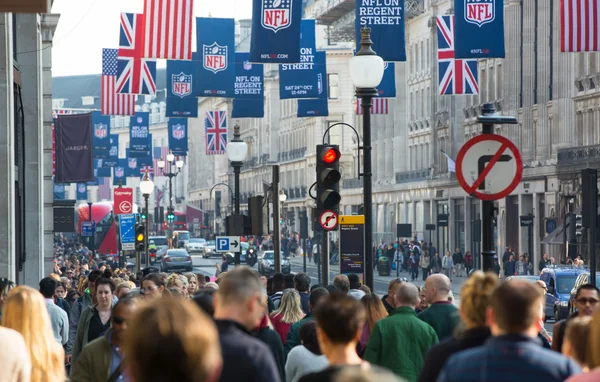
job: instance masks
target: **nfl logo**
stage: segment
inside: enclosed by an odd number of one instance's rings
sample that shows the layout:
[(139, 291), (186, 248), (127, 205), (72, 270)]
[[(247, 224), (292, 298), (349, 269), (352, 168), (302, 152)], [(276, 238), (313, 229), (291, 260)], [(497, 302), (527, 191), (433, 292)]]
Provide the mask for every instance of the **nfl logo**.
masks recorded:
[(82, 184), (80, 184), (79, 187), (79, 192), (82, 193), (86, 192), (86, 185)]
[(176, 75), (172, 75), (172, 92), (173, 94), (182, 98), (191, 94), (192, 90), (192, 75), (187, 75), (182, 72)]
[(470, 23), (477, 25), (480, 27), (485, 24), (493, 22), (495, 19), (495, 0), (465, 0), (465, 20)]
[(137, 123), (142, 123), (143, 119), (142, 117), (137, 117)]
[(123, 177), (124, 175), (124, 168), (120, 167), (116, 167), (115, 170), (115, 176), (118, 177)]
[(215, 42), (210, 45), (203, 45), (203, 65), (204, 69), (217, 73), (226, 69), (227, 69), (227, 59), (228, 57), (227, 46), (220, 46)]
[(185, 138), (185, 127), (184, 125), (176, 124), (178, 125), (173, 125), (173, 130), (172, 134), (174, 139), (180, 140), (184, 138)]
[(133, 169), (137, 168), (137, 159), (135, 158), (129, 158), (128, 160), (128, 164), (129, 168)]
[(287, 28), (291, 25), (292, 9), (292, 5), (293, 1), (301, 1), (299, 0), (262, 0), (262, 16), (261, 23), (264, 28), (272, 30), (276, 33), (280, 30)]
[(98, 139), (103, 139), (107, 137), (107, 132), (108, 128), (106, 124), (95, 124), (94, 127), (94, 133), (95, 137), (100, 138)]
[(252, 69), (252, 64), (248, 61), (244, 61), (243, 64), (243, 69), (248, 71)]

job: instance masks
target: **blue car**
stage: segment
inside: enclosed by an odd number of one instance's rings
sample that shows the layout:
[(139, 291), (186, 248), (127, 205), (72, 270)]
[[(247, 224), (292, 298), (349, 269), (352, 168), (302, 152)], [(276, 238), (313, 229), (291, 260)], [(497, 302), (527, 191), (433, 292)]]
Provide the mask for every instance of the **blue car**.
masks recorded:
[(556, 322), (569, 316), (569, 302), (571, 291), (580, 273), (588, 271), (586, 269), (560, 265), (544, 268), (540, 274), (540, 279), (546, 283), (548, 290), (546, 295), (545, 314), (546, 318), (554, 318)]

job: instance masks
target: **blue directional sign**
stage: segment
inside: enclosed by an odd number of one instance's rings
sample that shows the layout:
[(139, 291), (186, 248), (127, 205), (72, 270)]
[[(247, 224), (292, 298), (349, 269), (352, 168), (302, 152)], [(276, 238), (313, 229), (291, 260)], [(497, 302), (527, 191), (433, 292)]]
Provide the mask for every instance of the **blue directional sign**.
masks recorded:
[(94, 235), (95, 231), (95, 222), (91, 221), (83, 221), (82, 223), (81, 236), (86, 237), (91, 237)]
[(135, 250), (135, 232), (136, 214), (124, 214), (119, 216), (120, 232), (120, 236), (121, 240), (122, 250)]
[(546, 222), (546, 233), (548, 234), (554, 231), (557, 227), (557, 223), (556, 219), (547, 219)]
[(241, 242), (239, 236), (216, 236), (216, 252), (239, 252), (241, 248)]

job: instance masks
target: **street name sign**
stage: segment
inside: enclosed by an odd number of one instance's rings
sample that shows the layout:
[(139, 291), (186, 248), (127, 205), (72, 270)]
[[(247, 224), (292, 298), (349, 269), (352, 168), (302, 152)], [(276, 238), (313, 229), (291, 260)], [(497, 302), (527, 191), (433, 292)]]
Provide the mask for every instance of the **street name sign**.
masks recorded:
[(241, 242), (239, 236), (216, 236), (216, 252), (241, 252)]

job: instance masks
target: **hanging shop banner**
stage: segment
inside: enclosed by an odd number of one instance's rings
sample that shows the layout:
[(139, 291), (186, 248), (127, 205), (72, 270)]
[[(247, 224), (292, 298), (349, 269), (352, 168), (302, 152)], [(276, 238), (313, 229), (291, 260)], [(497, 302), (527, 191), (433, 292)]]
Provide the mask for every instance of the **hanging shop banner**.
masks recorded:
[(249, 53), (241, 52), (235, 52), (235, 73), (234, 96), (235, 99), (256, 99), (263, 98), (264, 76), (264, 71), (263, 64), (254, 64), (249, 61)]
[(308, 99), (306, 100), (302, 99), (298, 100), (298, 104), (297, 117), (319, 117), (328, 116), (328, 91), (326, 63), (326, 52), (322, 51), (318, 51), (316, 54), (316, 60), (318, 63), (322, 62), (322, 65), (317, 65), (318, 72), (317, 76), (318, 82), (318, 90), (319, 98), (315, 99)]
[(110, 144), (109, 153), (108, 157), (104, 158), (102, 162), (102, 167), (106, 167), (108, 168), (116, 166), (118, 162), (119, 136), (118, 134), (111, 134), (109, 138), (110, 140)]
[(103, 158), (109, 156), (110, 142), (110, 116), (106, 116), (102, 115), (100, 111), (93, 111), (92, 114), (93, 142), (94, 157), (99, 158)]
[(194, 93), (194, 77), (196, 74), (196, 68), (197, 62), (191, 61), (185, 61), (167, 60), (167, 84), (166, 117), (198, 117), (198, 100)]
[(149, 145), (149, 112), (136, 112), (134, 116), (130, 120), (130, 136), (129, 149), (134, 152), (149, 152), (151, 149)]
[(201, 53), (201, 62), (196, 64), (198, 79), (197, 83), (199, 87), (196, 94), (203, 97), (219, 97), (232, 98), (234, 94), (234, 87), (235, 73), (234, 62), (235, 58), (234, 54), (235, 48), (235, 23), (234, 19), (210, 18), (197, 18), (197, 52)]
[(118, 186), (119, 184), (124, 185), (126, 185), (126, 177), (125, 172), (127, 165), (127, 159), (120, 158), (119, 157), (117, 166), (113, 167), (113, 185)]
[(355, 22), (356, 44), (356, 50), (360, 50), (361, 32), (361, 28), (366, 27), (371, 28), (371, 32), (370, 37), (373, 43), (372, 48), (384, 61), (406, 61), (405, 34), (405, 0), (388, 0), (384, 1), (366, 0), (356, 0), (356, 15)]
[(94, 179), (93, 166), (92, 117), (91, 113), (84, 114), (58, 115), (55, 120), (56, 172), (56, 182), (62, 183), (81, 182), (89, 181)]
[(318, 94), (317, 71), (315, 57), (316, 52), (315, 35), (315, 20), (302, 20), (302, 30), (300, 42), (300, 62), (293, 64), (279, 64), (280, 99), (305, 99), (318, 98)]
[(260, 99), (233, 99), (233, 104), (232, 113), (231, 118), (264, 118), (264, 98)]
[(77, 183), (77, 187), (76, 198), (78, 200), (86, 200), (88, 199), (88, 195), (87, 184), (85, 183)]
[(302, 12), (302, 0), (253, 0), (252, 31), (250, 49), (250, 62), (275, 63), (297, 63), (300, 59), (299, 53), (300, 45), (299, 41)]
[(168, 124), (168, 142), (169, 148), (174, 155), (183, 156), (187, 156), (188, 146), (188, 118), (170, 118)]
[(503, 0), (455, 0), (455, 28), (454, 39), (455, 53), (454, 58), (461, 59), (500, 58), (505, 58), (504, 25), (504, 4)]
[(393, 62), (384, 62), (384, 74), (381, 83), (377, 86), (378, 96), (384, 98), (395, 98), (396, 96), (395, 70), (395, 66)]

